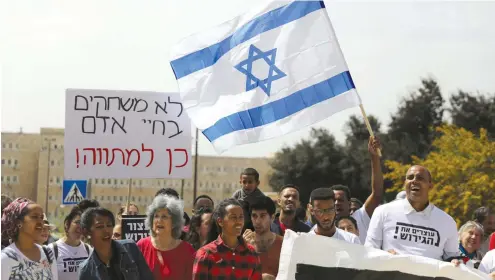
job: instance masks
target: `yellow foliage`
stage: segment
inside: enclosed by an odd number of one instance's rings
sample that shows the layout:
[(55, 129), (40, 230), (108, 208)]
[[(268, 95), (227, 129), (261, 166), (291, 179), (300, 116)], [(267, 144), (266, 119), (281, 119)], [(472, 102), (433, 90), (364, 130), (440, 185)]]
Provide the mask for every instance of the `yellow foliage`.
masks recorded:
[[(430, 201), (435, 205), (449, 214), (457, 221), (458, 225), (470, 219), (474, 210), (481, 206), (488, 206), (495, 209), (495, 142), (488, 139), (486, 130), (481, 128), (479, 137), (464, 129), (446, 125), (436, 129), (442, 134), (432, 143), (434, 149), (424, 160), (413, 156), (413, 164), (427, 167), (432, 174), (434, 187), (430, 194)], [(392, 171), (383, 177), (394, 182), (393, 187), (386, 192), (397, 192), (402, 190), (406, 172), (410, 166), (393, 161), (386, 161), (385, 165)]]

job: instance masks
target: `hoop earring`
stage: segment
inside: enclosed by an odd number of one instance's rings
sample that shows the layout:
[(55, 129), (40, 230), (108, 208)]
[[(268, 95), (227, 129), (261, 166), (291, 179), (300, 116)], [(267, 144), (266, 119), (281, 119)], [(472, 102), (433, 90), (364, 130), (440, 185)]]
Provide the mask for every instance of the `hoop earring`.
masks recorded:
[(22, 228), (22, 224), (19, 224), (18, 227), (19, 229)]

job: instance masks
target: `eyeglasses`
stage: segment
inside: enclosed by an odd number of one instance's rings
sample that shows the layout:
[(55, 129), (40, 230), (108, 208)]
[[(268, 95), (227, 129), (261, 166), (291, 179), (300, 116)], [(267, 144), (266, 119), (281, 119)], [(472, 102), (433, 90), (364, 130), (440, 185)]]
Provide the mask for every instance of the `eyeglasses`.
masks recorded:
[(325, 209), (313, 209), (313, 213), (317, 216), (320, 216), (332, 214), (335, 212), (335, 208), (329, 208)]

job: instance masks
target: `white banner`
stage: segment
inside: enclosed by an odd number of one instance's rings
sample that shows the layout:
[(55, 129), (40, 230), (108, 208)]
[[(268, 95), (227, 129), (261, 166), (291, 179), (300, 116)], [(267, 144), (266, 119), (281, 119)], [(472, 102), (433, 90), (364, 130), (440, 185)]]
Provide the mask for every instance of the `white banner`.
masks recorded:
[(347, 280), (360, 279), (396, 279), (419, 280), (432, 280), (436, 279), (449, 280), (489, 280), (488, 275), (476, 270), (472, 270), (463, 265), (456, 267), (452, 264), (424, 257), (401, 255), (392, 255), (383, 251), (345, 242), (337, 239), (322, 236), (303, 234), (298, 234), (288, 229), (285, 234), (281, 253), (277, 280), (310, 279), (316, 280), (321, 279), (343, 279)]
[(66, 108), (64, 154), (65, 158), (65, 179), (113, 178), (190, 178), (192, 174), (191, 149), (192, 142), (191, 131), (191, 123), (182, 105), (178, 94), (172, 94), (152, 92), (74, 89), (66, 89)]

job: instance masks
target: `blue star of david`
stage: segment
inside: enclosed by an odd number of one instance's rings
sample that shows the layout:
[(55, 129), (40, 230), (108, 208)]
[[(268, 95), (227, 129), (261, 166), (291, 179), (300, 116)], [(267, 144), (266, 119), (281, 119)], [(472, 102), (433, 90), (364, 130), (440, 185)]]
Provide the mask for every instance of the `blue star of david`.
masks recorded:
[[(246, 83), (246, 91), (248, 91), (259, 87), (270, 97), (271, 86), (272, 82), (286, 76), (280, 69), (275, 66), (276, 48), (265, 52), (262, 51), (253, 45), (250, 45), (249, 54), (247, 59), (239, 63), (235, 68), (247, 76)], [(268, 77), (262, 80), (253, 75), (252, 71), (252, 67), (253, 63), (259, 59), (263, 59), (269, 66)]]

